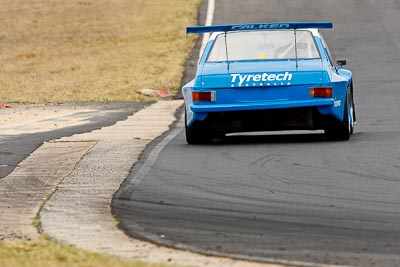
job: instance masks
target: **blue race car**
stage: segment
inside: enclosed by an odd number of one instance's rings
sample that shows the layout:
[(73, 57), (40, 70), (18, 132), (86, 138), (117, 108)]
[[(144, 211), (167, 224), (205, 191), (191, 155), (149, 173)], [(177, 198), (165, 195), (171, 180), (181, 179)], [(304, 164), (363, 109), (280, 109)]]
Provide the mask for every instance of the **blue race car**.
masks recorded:
[(340, 60), (334, 65), (327, 45), (318, 29), (333, 28), (333, 22), (273, 22), (271, 23), (204, 26), (187, 27), (187, 33), (213, 33), (209, 39), (199, 62), (195, 78), (183, 87), (182, 91), (185, 102), (185, 127), (187, 144), (198, 144), (211, 142), (213, 138), (223, 137), (228, 133), (258, 131), (308, 130), (323, 130), (327, 139), (340, 140), (348, 140), (353, 132), (356, 120), (353, 92), (352, 72), (341, 68), (346, 64), (346, 60)]

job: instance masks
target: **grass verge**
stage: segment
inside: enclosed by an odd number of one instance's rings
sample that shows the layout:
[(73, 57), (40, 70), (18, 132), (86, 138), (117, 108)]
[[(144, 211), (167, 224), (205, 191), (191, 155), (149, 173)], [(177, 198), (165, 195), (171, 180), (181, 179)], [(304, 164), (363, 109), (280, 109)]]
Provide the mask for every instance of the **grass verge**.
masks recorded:
[(13, 266), (24, 267), (64, 267), (62, 266), (69, 267), (81, 266), (90, 267), (104, 267), (108, 266), (117, 267), (165, 267), (168, 265), (160, 264), (151, 264), (138, 261), (122, 259), (121, 258), (83, 251), (71, 246), (62, 245), (52, 241), (47, 241), (43, 240), (38, 242), (26, 242), (8, 243), (0, 242), (0, 266), (15, 267)]
[(0, 102), (25, 102), (29, 103), (83, 101), (126, 101), (145, 100), (134, 90), (146, 88), (158, 89), (169, 88), (175, 93), (180, 86), (185, 61), (194, 42), (193, 38), (186, 39), (185, 26), (196, 24), (197, 10), (201, 0), (123, 0), (119, 1), (101, 0), (1, 0), (0, 5), (0, 58), (2, 65), (0, 72)]

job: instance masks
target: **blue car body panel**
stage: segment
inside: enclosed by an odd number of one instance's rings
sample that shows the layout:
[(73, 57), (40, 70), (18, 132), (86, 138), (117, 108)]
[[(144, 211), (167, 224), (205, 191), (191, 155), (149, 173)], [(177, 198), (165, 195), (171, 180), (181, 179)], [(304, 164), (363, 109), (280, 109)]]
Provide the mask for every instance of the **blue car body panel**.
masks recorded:
[[(312, 59), (258, 60), (250, 60), (215, 62), (207, 62), (207, 58), (216, 39), (209, 40), (199, 61), (198, 67), (195, 78), (190, 82), (182, 87), (182, 91), (185, 102), (187, 127), (191, 125), (196, 121), (204, 121), (210, 113), (221, 112), (281, 109), (309, 107), (315, 107), (321, 115), (331, 115), (341, 122), (344, 118), (344, 112), (346, 97), (352, 81), (352, 73), (344, 69), (339, 69), (334, 66), (319, 35), (313, 36), (320, 58)], [(222, 32), (244, 30), (265, 30), (269, 25), (270, 29), (290, 29), (313, 28), (332, 28), (332, 23), (328, 22), (316, 23), (271, 23), (243, 25), (224, 25), (204, 27), (199, 26), (188, 27), (187, 33)], [(333, 87), (333, 94), (332, 98), (319, 98), (310, 96), (310, 90), (314, 87)], [(211, 92), (215, 93), (215, 102), (193, 102), (192, 92)]]

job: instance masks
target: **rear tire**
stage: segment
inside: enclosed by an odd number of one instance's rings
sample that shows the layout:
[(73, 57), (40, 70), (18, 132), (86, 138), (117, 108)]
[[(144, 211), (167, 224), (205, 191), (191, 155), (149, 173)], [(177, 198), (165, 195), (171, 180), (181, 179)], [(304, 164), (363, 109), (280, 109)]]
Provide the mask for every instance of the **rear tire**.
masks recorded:
[(353, 84), (354, 83), (351, 83), (351, 87), (350, 96), (349, 98), (351, 102), (350, 101), (350, 105), (351, 105), (349, 110), (351, 115), (352, 115), (351, 126), (351, 134), (355, 133), (354, 132), (355, 127), (356, 123), (356, 110), (354, 101)]
[(332, 121), (328, 122), (325, 128), (325, 135), (328, 140), (333, 140), (344, 141), (349, 140), (351, 134), (352, 134), (353, 130), (353, 126), (351, 122), (352, 120), (349, 115), (350, 115), (349, 111), (352, 112), (353, 110), (351, 109), (349, 110), (349, 105), (348, 101), (352, 98), (349, 98), (347, 94), (345, 101), (344, 113), (344, 117), (342, 122), (341, 122), (335, 119), (332, 119)]
[(209, 127), (206, 127), (206, 124), (203, 122), (195, 121), (191, 126), (187, 126), (187, 117), (186, 108), (185, 110), (185, 128), (186, 140), (188, 144), (206, 144), (211, 142), (212, 141), (212, 137), (210, 134)]

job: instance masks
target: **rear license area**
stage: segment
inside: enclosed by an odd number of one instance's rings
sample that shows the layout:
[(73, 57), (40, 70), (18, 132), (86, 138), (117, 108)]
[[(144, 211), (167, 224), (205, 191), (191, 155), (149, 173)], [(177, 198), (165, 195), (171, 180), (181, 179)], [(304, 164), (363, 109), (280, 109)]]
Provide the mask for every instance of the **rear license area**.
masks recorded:
[(252, 102), (275, 101), (284, 101), (289, 99), (289, 87), (273, 86), (275, 87), (253, 88), (236, 88), (236, 102)]

